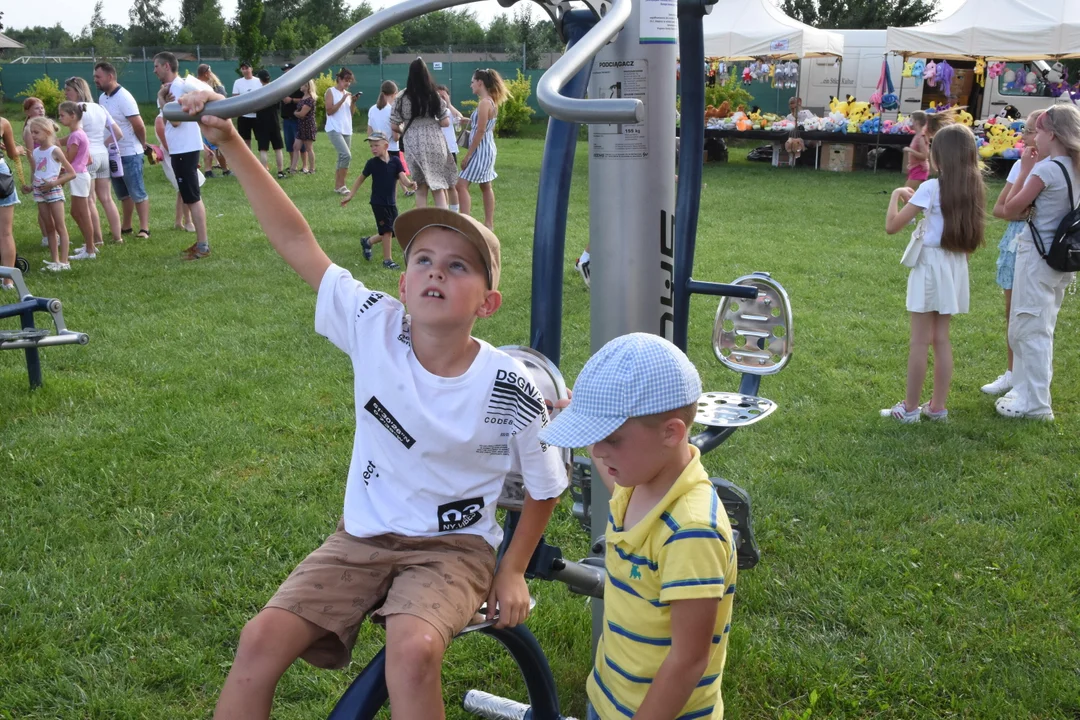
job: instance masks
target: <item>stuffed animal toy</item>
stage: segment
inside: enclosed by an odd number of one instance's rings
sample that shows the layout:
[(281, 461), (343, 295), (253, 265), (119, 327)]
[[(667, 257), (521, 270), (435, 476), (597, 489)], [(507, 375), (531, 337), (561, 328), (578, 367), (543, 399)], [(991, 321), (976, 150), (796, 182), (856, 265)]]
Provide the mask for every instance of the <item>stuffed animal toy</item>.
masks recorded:
[(923, 73), (923, 78), (930, 87), (936, 87), (937, 75), (937, 64), (932, 60), (926, 63)]
[(973, 116), (965, 110), (960, 110), (957, 115), (957, 122), (965, 125), (969, 127), (973, 127), (974, 120)]
[(920, 58), (915, 61), (912, 68), (912, 77), (917, 80), (924, 78), (925, 68), (925, 61)]
[(951, 93), (951, 85), (954, 78), (954, 69), (947, 61), (943, 60), (936, 68), (936, 79), (947, 98)]
[(788, 138), (785, 143), (785, 150), (790, 155), (794, 155), (797, 159), (805, 149), (805, 143), (801, 138), (797, 137)]
[(986, 75), (993, 80), (1006, 72), (1006, 66), (1004, 62), (997, 62), (990, 64)]
[(752, 75), (749, 65), (743, 69), (742, 78), (744, 85), (750, 85), (752, 81)]
[(977, 58), (974, 68), (974, 76), (975, 80), (981, 87), (985, 87), (985, 83), (986, 63), (985, 58)]
[(721, 104), (717, 110), (716, 116), (719, 118), (726, 118), (730, 116), (731, 112), (731, 105), (729, 100), (724, 100)]
[(912, 62), (904, 62), (903, 66), (902, 77), (909, 78), (913, 77), (913, 69), (915, 64), (912, 60)]

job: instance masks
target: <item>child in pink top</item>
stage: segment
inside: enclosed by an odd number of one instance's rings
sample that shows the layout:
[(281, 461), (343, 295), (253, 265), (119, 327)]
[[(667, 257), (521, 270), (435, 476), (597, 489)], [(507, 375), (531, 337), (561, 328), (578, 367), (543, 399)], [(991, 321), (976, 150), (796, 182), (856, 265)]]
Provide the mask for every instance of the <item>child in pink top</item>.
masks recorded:
[(70, 130), (66, 144), (66, 156), (75, 173), (75, 179), (71, 181), (71, 202), (70, 213), (84, 238), (84, 246), (75, 253), (70, 256), (70, 260), (96, 259), (96, 250), (91, 205), (93, 201), (91, 195), (93, 182), (87, 168), (90, 158), (90, 144), (89, 139), (81, 125), (83, 110), (80, 104), (72, 102), (63, 102), (59, 108), (59, 121)]

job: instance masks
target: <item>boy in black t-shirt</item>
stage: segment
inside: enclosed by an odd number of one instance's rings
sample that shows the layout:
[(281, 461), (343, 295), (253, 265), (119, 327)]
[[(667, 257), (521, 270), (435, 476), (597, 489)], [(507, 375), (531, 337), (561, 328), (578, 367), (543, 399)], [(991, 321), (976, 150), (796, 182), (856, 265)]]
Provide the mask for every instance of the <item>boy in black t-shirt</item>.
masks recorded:
[(370, 202), (376, 222), (378, 235), (360, 238), (364, 257), (368, 261), (372, 256), (372, 245), (381, 242), (383, 246), (383, 266), (388, 269), (396, 270), (401, 268), (392, 258), (392, 240), (394, 236), (394, 223), (398, 215), (396, 200), (396, 183), (400, 180), (402, 184), (415, 190), (417, 184), (408, 178), (398, 158), (390, 156), (388, 150), (389, 144), (388, 139), (384, 133), (376, 131), (371, 133), (367, 138), (373, 156), (367, 163), (348, 194), (340, 203), (343, 207), (350, 202), (369, 175), (373, 179)]

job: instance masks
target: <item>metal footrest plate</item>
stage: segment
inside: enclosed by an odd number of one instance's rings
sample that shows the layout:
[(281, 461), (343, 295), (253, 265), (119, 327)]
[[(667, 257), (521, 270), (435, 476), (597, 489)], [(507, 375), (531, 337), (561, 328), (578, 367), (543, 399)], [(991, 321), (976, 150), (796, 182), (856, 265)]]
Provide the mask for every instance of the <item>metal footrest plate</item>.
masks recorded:
[(741, 427), (755, 423), (763, 419), (776, 410), (777, 406), (773, 401), (763, 398), (728, 392), (710, 392), (702, 395), (698, 402), (697, 414), (695, 419), (697, 423), (711, 427)]
[(0, 342), (24, 340), (39, 340), (50, 335), (49, 329), (43, 328), (34, 328), (12, 331), (0, 331)]

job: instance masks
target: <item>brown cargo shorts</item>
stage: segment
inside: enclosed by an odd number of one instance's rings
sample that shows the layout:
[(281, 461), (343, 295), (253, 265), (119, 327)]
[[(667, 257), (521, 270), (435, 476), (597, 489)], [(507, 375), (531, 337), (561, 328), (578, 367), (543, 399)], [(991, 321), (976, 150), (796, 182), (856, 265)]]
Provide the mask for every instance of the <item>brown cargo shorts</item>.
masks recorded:
[(435, 537), (412, 537), (390, 534), (361, 539), (347, 533), (340, 522), (337, 531), (297, 566), (265, 606), (287, 610), (330, 632), (300, 655), (309, 663), (321, 668), (342, 668), (348, 664), (360, 625), (366, 616), (411, 615), (426, 620), (441, 633), (446, 645), (467, 625), (487, 597), (495, 571), (494, 549), (479, 535), (453, 534)]

